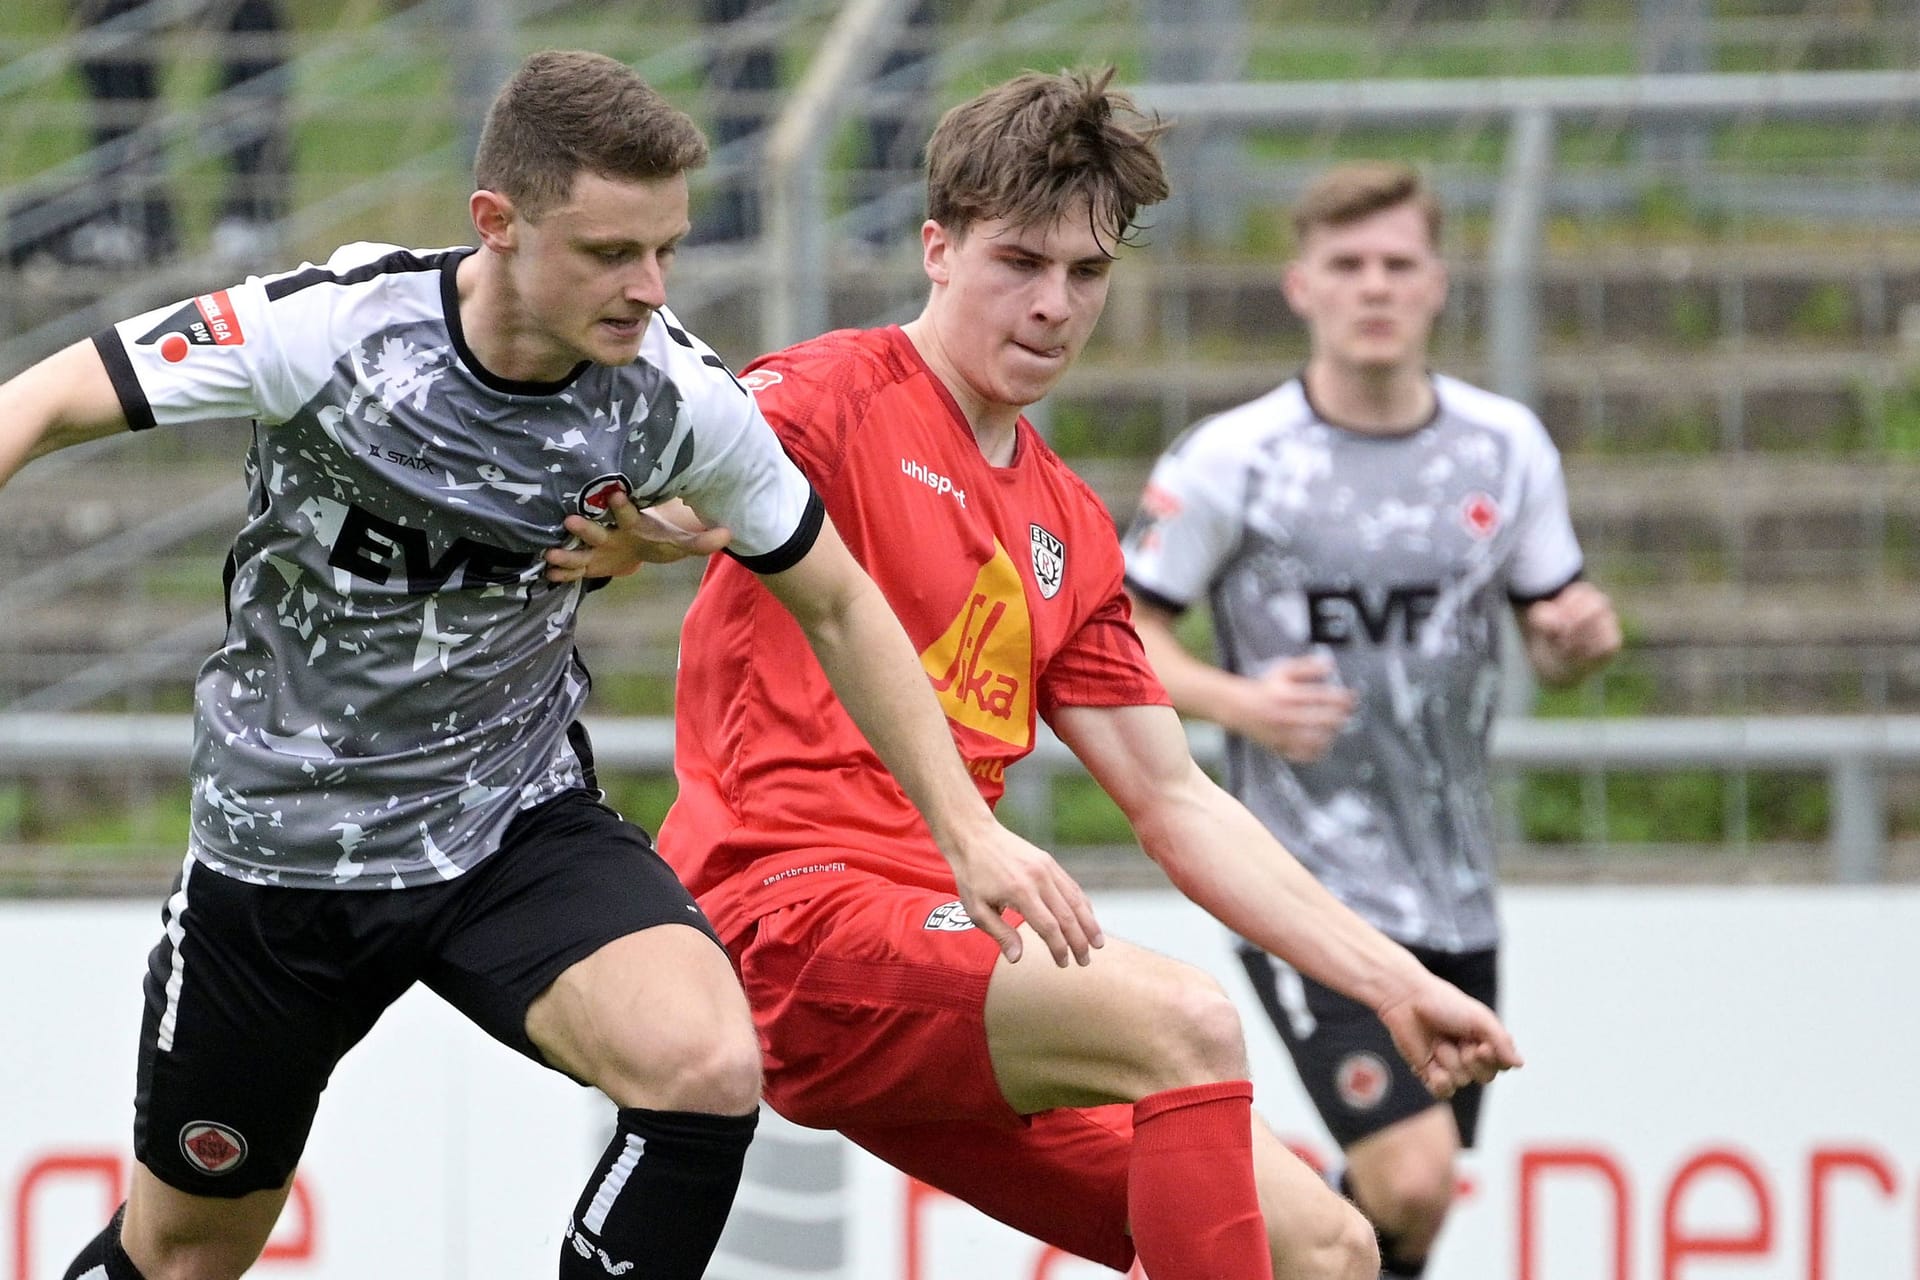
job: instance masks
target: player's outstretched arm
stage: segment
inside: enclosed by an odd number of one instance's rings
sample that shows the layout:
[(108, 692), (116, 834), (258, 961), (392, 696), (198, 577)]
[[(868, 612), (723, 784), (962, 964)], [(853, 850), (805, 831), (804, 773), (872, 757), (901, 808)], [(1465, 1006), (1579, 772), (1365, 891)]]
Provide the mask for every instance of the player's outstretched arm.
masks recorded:
[(0, 386), (0, 485), (4, 483), (31, 459), (127, 428), (126, 419), (100, 356), (91, 341), (82, 341), (51, 355)]
[(1393, 1032), (1402, 1053), (1438, 1097), (1522, 1062), (1513, 1042), (1492, 1012), (1428, 972), (1409, 952), (1373, 928), (1327, 892), (1238, 801), (1220, 789), (1192, 760), (1178, 717), (1166, 707), (1069, 707), (1054, 713), (1051, 724), (1128, 817), (1143, 846), (1184, 894), (1243, 936), (1307, 974), (1376, 1010)]
[(1050, 855), (1001, 827), (967, 774), (947, 722), (909, 639), (881, 593), (852, 557), (829, 520), (810, 552), (792, 568), (762, 579), (801, 624), (840, 701), (923, 816), (956, 875), (963, 905), (978, 926), (995, 939), (1010, 962), (1021, 958), (1020, 935), (1002, 918), (1002, 911), (1016, 910), (1046, 943), (1057, 964), (1088, 963), (1091, 949), (1102, 945), (1102, 935), (1084, 892)]

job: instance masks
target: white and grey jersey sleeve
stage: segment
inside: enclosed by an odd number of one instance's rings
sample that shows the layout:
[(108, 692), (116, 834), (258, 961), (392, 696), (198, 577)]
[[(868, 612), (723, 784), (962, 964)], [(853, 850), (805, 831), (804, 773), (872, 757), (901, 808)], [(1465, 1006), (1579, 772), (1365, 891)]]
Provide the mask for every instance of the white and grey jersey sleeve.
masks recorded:
[(1127, 585), (1140, 597), (1177, 613), (1201, 599), (1242, 542), (1245, 516), (1245, 491), (1249, 476), (1248, 456), (1234, 426), (1235, 413), (1201, 421), (1157, 461), (1124, 541)]
[(1520, 466), (1516, 469), (1523, 487), (1512, 555), (1508, 565), (1508, 594), (1517, 604), (1550, 597), (1581, 575), (1584, 560), (1571, 520), (1566, 484), (1559, 454), (1537, 419), (1529, 417), (1528, 430), (1516, 432)]
[[(248, 418), (275, 425), (295, 415), (334, 377), (337, 357), (369, 335), (400, 323), (426, 323), (438, 319), (433, 293), (417, 294), (419, 315), (400, 316), (387, 309), (342, 307), (333, 292), (300, 287), (318, 275), (342, 283), (388, 271), (399, 258), (421, 265), (434, 255), (383, 244), (361, 243), (341, 247), (322, 267), (306, 264), (293, 271), (255, 278), (121, 321), (98, 334), (94, 339), (133, 430), (223, 418)], [(365, 385), (379, 387), (392, 371), (381, 371), (376, 358), (365, 372)]]
[[(651, 327), (640, 356), (660, 367), (678, 396), (676, 431), (685, 442), (663, 451), (651, 477), (634, 476), (636, 501), (680, 496), (708, 525), (725, 525), (734, 534), (728, 551), (754, 572), (769, 573), (789, 568), (810, 550), (822, 526), (825, 511), (804, 475), (789, 458), (752, 397), (703, 341), (681, 328), (671, 313), (663, 310)], [(690, 450), (682, 464), (680, 449)]]

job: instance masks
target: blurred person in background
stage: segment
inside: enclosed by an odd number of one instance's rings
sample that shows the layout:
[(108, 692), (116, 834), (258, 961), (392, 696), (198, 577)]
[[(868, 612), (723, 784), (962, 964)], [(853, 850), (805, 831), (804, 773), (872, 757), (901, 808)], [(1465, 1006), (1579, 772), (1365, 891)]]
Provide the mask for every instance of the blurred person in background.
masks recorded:
[[(43, 255), (65, 265), (129, 269), (173, 256), (180, 248), (180, 228), (163, 169), (166, 156), (158, 143), (127, 139), (161, 117), (165, 41), (160, 37), (183, 8), (166, 0), (75, 0), (73, 11), (83, 52), (78, 67), (92, 107), (91, 144), (105, 155), (91, 183), (99, 195), (72, 217), (12, 244), (11, 259), (18, 264)], [(227, 169), (224, 192), (210, 230), (210, 248), (230, 261), (249, 262), (274, 247), (274, 226), (288, 211), (290, 156), (286, 124), (286, 85), (275, 75), (286, 61), (284, 20), (277, 0), (195, 0), (184, 8), (195, 31), (212, 40), (219, 52), (217, 94), (228, 95), (230, 104), (209, 126), (229, 136), (219, 153)]]
[[(1486, 744), (1498, 697), (1501, 615), (1513, 610), (1534, 672), (1549, 685), (1573, 683), (1611, 659), (1622, 637), (1609, 597), (1584, 579), (1557, 450), (1525, 406), (1428, 370), (1429, 333), (1446, 300), (1448, 275), (1438, 252), (1442, 213), (1418, 172), (1398, 164), (1360, 163), (1334, 168), (1311, 184), (1293, 211), (1298, 254), (1285, 270), (1285, 297), (1309, 329), (1310, 357), (1304, 372), (1256, 400), (1198, 423), (1159, 459), (1126, 540), (1126, 580), (1141, 638), (1177, 709), (1227, 729), (1229, 787), (1344, 904), (1409, 948), (1428, 969), (1489, 1004), (1496, 1004), (1495, 838)], [(1454, 1194), (1456, 1153), (1474, 1141), (1483, 1087), (1469, 1084), (1442, 1106), (1394, 1050), (1394, 1039), (1373, 1010), (1270, 955), (1271, 948), (1243, 935), (1240, 958), (1346, 1161), (1342, 1186), (1377, 1228), (1386, 1276), (1420, 1276)], [(1219, 666), (1190, 655), (1173, 630), (1181, 614), (1204, 600), (1211, 614)]]
[[(1201, 971), (1114, 939), (1084, 969), (1012, 964), (961, 899), (935, 846), (761, 586), (726, 560), (713, 561), (684, 623), (676, 703), (677, 800), (662, 826), (662, 849), (700, 898), (740, 969), (762, 1038), (768, 1103), (795, 1123), (837, 1130), (895, 1167), (1055, 1247), (1123, 1271), (1137, 1261), (1156, 1280), (1373, 1280), (1378, 1256), (1368, 1223), (1254, 1117), (1241, 1020), (1227, 995)], [(1120, 546), (1109, 514), (1022, 416), (1066, 374), (1102, 313), (1117, 255), (1135, 237), (1137, 213), (1169, 195), (1156, 141), (1164, 128), (1110, 86), (1111, 72), (1020, 75), (948, 111), (927, 146), (927, 215), (919, 235), (930, 291), (920, 316), (904, 326), (832, 333), (757, 360), (742, 378), (903, 622), (981, 793), (995, 801), (1045, 719), (1125, 812), (1146, 851), (1196, 903), (1384, 1018), (1417, 1076), (1442, 1095), (1520, 1061), (1500, 1022), (1334, 899), (1236, 802), (1201, 772), (1128, 619)], [(570, 564), (582, 574), (636, 569), (626, 531), (589, 530)]]
[(746, 1000), (710, 925), (643, 832), (602, 803), (579, 714), (591, 683), (571, 644), (582, 588), (548, 579), (546, 553), (625, 493), (622, 520), (679, 497), (714, 528), (684, 535), (662, 522), (658, 559), (725, 549), (786, 606), (868, 739), (924, 813), (974, 912), (1019, 911), (1061, 963), (1087, 958), (1094, 918), (1078, 888), (1048, 856), (1001, 828), (972, 786), (901, 628), (823, 516), (820, 501), (723, 363), (665, 309), (666, 270), (688, 229), (687, 175), (708, 153), (697, 127), (613, 58), (554, 51), (529, 58), (495, 99), (479, 146), (469, 210), (479, 247), (416, 251), (383, 244), (348, 244), (323, 264), (258, 278), (118, 323), (0, 385), (0, 482), (33, 457), (112, 432), (235, 417), (254, 419), (250, 512), (228, 561), (228, 637), (197, 680), (190, 844), (150, 959), (135, 1088), (135, 1169), (128, 1202), (71, 1265), (67, 1280), (228, 1280), (251, 1267), (281, 1210), (330, 1072), (395, 999), (419, 981), (511, 1049), (606, 1093), (617, 1106), (613, 1136), (564, 1230), (561, 1280), (625, 1274), (687, 1280), (703, 1274), (734, 1196), (758, 1112), (760, 1060)]
[[(735, 34), (733, 24), (747, 24), (774, 7), (770, 0), (702, 0), (701, 10), (713, 51), (707, 59), (706, 83), (721, 99), (711, 124), (717, 150), (755, 140), (769, 129), (777, 113), (771, 105), (780, 86), (779, 52), (773, 41)], [(695, 244), (735, 242), (757, 239), (762, 231), (758, 142), (754, 143), (755, 154), (718, 179), (698, 221), (693, 239)], [(925, 90), (932, 64), (926, 34), (936, 16), (936, 0), (912, 0), (902, 18), (904, 34), (890, 46), (874, 76), (875, 83), (892, 83), (900, 93)], [(871, 175), (915, 168), (915, 156), (901, 151), (915, 131), (908, 128), (909, 111), (880, 105), (864, 116), (864, 153), (857, 167)], [(894, 227), (876, 224), (864, 230), (865, 243), (876, 245), (891, 240)], [(854, 193), (859, 200), (874, 198), (871, 191)]]

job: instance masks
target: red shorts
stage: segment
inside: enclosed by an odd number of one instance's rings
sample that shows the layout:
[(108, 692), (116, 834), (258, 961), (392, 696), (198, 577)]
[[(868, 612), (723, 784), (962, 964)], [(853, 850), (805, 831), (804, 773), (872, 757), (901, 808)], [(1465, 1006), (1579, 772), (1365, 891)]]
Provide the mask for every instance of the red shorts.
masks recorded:
[[(767, 1101), (786, 1118), (806, 1126), (837, 1130), (889, 1164), (1036, 1238), (1124, 1272), (1135, 1256), (1126, 1228), (1127, 1167), (1133, 1129), (1130, 1105), (1054, 1110), (1023, 1118), (1010, 1108), (995, 1080), (983, 1021), (988, 981), (1000, 953), (996, 942), (965, 919), (955, 895), (853, 873), (834, 877), (817, 895), (767, 914), (730, 947), (753, 1009), (763, 1051)], [(1026, 963), (1050, 963), (1045, 951), (1031, 948)]]

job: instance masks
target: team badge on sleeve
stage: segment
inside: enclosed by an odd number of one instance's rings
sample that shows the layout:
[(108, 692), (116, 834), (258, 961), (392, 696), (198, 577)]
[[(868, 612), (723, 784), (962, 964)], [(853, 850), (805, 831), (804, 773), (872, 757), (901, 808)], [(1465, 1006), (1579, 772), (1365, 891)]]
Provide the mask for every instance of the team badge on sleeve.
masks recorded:
[(1063, 578), (1065, 549), (1061, 540), (1037, 524), (1030, 524), (1032, 562), (1036, 581), (1044, 598), (1052, 599), (1059, 591)]
[(143, 346), (158, 344), (162, 358), (170, 364), (184, 361), (193, 346), (236, 346), (245, 344), (244, 334), (227, 290), (220, 291), (199, 296), (182, 305), (136, 342)]

